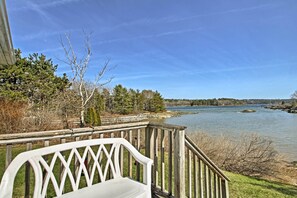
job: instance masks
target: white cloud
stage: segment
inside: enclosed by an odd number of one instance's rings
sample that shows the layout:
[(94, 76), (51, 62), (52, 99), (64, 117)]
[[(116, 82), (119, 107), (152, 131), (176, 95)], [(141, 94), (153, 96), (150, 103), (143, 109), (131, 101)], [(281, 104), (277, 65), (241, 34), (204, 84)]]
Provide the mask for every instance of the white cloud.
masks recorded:
[(133, 80), (147, 78), (158, 77), (161, 75), (147, 74), (138, 74), (136, 75), (131, 75), (129, 76), (125, 75), (125, 77), (117, 77), (117, 76), (112, 80), (115, 82), (124, 81)]
[(70, 3), (81, 1), (82, 0), (57, 0), (47, 1), (49, 0), (44, 1), (36, 0), (37, 1), (27, 0), (25, 1), (24, 2), (25, 6), (12, 8), (11, 11), (29, 10), (33, 9), (32, 8), (32, 4), (36, 9), (37, 6), (40, 10), (40, 8), (45, 8), (54, 7)]
[(184, 71), (181, 73), (190, 75), (201, 74), (220, 73), (230, 72), (243, 71), (247, 70), (251, 70), (256, 71), (254, 70), (262, 69), (277, 68), (286, 66), (297, 65), (297, 63), (295, 62), (286, 62), (282, 63), (275, 64), (259, 65), (248, 66), (236, 67), (227, 67), (219, 69), (214, 69), (202, 71), (192, 71), (194, 70), (188, 71)]
[(170, 21), (167, 22), (178, 22), (183, 21), (190, 20), (202, 17), (212, 16), (221, 15), (232, 13), (237, 13), (249, 11), (258, 10), (269, 8), (270, 8), (276, 5), (273, 4), (262, 4), (264, 5), (252, 6), (254, 7), (239, 8), (233, 9), (217, 12), (210, 13), (206, 14), (193, 15), (193, 16), (186, 17), (174, 18)]
[(112, 39), (108, 40), (100, 41), (96, 43), (95, 44), (95, 45), (99, 45), (102, 44), (118, 42), (127, 41), (140, 39), (155, 38), (166, 36), (173, 35), (181, 34), (200, 30), (204, 29), (201, 27), (196, 27), (198, 28), (180, 29), (182, 30), (171, 31), (163, 32), (155, 34), (146, 35), (142, 35), (133, 37), (125, 38)]
[(52, 31), (42, 31), (32, 34), (23, 35), (20, 37), (18, 37), (18, 40), (25, 40), (42, 39), (46, 39), (48, 37), (57, 36), (57, 43), (58, 41), (58, 36), (62, 35), (63, 37), (65, 33), (70, 33), (82, 31), (81, 29), (67, 29), (69, 30), (64, 29), (66, 30)]
[(40, 6), (43, 7), (53, 7), (65, 4), (76, 2), (81, 1), (79, 0), (54, 0), (52, 1), (46, 1), (46, 2), (41, 4)]
[(169, 22), (174, 18), (170, 17), (165, 17), (161, 18), (144, 18), (131, 21), (125, 22), (110, 26), (111, 27), (102, 27), (100, 31), (101, 31), (101, 33), (111, 32), (116, 30), (119, 29), (127, 27), (134, 26), (132, 27), (139, 25), (143, 26), (146, 25), (158, 24), (166, 22)]
[(47, 8), (54, 7), (66, 4), (81, 1), (79, 0), (59, 0), (47, 1), (49, 0), (43, 1), (38, 1), (26, 0), (28, 1), (24, 1), (24, 3), (25, 5), (21, 7), (14, 7), (11, 9), (9, 10), (17, 12), (22, 11), (34, 11), (40, 16), (43, 21), (55, 27), (57, 23), (53, 20), (53, 17), (52, 17), (50, 12), (46, 10)]

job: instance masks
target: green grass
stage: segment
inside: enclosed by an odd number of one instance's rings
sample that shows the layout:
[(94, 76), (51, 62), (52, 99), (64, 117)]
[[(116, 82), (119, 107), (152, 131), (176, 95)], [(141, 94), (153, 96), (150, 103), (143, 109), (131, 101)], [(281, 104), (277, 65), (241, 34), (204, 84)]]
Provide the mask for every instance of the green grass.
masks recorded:
[(230, 178), (231, 182), (229, 182), (229, 184), (230, 198), (290, 198), (297, 197), (297, 188), (296, 186), (288, 185), (282, 183), (269, 181), (241, 175), (228, 172), (225, 172), (228, 177)]

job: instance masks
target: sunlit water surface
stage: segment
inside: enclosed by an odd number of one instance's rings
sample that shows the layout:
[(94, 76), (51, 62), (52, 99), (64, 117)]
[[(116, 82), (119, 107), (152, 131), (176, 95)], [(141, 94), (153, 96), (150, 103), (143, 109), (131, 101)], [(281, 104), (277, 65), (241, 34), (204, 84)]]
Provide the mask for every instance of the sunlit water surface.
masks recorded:
[[(167, 110), (174, 111), (191, 112), (197, 114), (190, 114), (169, 118), (165, 120), (166, 123), (186, 126), (188, 132), (205, 132), (213, 135), (226, 134), (235, 137), (239, 136), (243, 133), (255, 133), (270, 138), (274, 143), (277, 150), (281, 153), (286, 155), (290, 161), (297, 160), (297, 114), (291, 114), (282, 111), (266, 109), (261, 106), (243, 106), (221, 107), (212, 107), (201, 106), (197, 107), (168, 107)], [(242, 113), (240, 112), (245, 109), (253, 109), (257, 111), (254, 113)]]

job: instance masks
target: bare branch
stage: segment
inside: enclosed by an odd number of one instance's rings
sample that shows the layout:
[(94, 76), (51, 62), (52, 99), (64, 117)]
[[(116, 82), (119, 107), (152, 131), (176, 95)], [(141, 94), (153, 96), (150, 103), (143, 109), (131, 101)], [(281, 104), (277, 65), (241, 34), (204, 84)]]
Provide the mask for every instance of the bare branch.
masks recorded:
[(297, 99), (297, 91), (295, 91), (291, 96), (292, 99)]
[(77, 57), (71, 43), (70, 36), (70, 34), (66, 34), (65, 32), (65, 37), (67, 41), (67, 47), (65, 44), (61, 36), (60, 39), (60, 43), (64, 51), (66, 59), (68, 60), (64, 61), (62, 62), (64, 62), (70, 66), (72, 73), (73, 77), (72, 81), (75, 81), (76, 77), (77, 77), (78, 73), (79, 64), (77, 64)]
[(72, 82), (77, 84), (76, 90), (80, 97), (81, 108), (81, 125), (85, 124), (84, 123), (84, 112), (86, 107), (89, 102), (93, 97), (96, 89), (105, 85), (109, 83), (114, 78), (110, 78), (101, 84), (101, 81), (108, 70), (109, 72), (109, 64), (110, 60), (108, 59), (104, 64), (95, 77), (95, 81), (92, 84), (91, 88), (86, 86), (86, 82), (85, 77), (90, 61), (92, 55), (92, 51), (90, 41), (91, 34), (86, 34), (84, 31), (84, 42), (85, 54), (82, 58), (78, 58), (72, 45), (70, 37), (70, 34), (65, 34), (66, 44), (61, 37), (60, 43), (63, 48), (65, 53), (66, 61), (62, 61), (70, 66), (73, 76)]

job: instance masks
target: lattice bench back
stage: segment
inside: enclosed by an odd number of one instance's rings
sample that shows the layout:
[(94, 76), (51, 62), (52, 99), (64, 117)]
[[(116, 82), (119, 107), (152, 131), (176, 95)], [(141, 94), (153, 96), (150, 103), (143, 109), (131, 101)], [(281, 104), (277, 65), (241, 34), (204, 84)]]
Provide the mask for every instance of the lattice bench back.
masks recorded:
[[(31, 165), (34, 171), (35, 175), (34, 197), (46, 197), (49, 185), (51, 184), (54, 188), (55, 196), (61, 196), (64, 192), (66, 182), (70, 183), (71, 190), (75, 191), (81, 188), (82, 180), (84, 180), (85, 186), (89, 187), (98, 182), (104, 182), (109, 179), (114, 179), (122, 177), (120, 169), (119, 155), (121, 147), (122, 146), (130, 152), (135, 159), (143, 165), (143, 183), (151, 185), (150, 172), (152, 161), (149, 159), (143, 156), (126, 140), (121, 138), (107, 138), (105, 139), (97, 139), (74, 142), (57, 145), (48, 147), (25, 152), (18, 155), (12, 162), (4, 173), (0, 187), (0, 197), (12, 197), (14, 179), (21, 166), (28, 161)], [(57, 174), (54, 170), (56, 166), (61, 166), (61, 172)], [(150, 173), (147, 175), (147, 170)]]

